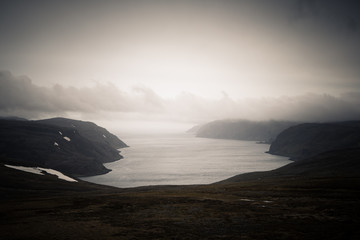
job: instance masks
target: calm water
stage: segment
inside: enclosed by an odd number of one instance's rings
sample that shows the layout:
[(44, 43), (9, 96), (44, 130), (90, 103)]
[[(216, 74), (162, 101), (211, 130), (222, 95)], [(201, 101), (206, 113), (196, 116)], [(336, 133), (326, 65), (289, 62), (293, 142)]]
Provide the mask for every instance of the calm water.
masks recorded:
[(153, 136), (120, 138), (131, 147), (120, 150), (125, 159), (115, 162), (104, 164), (108, 168), (113, 170), (110, 173), (103, 175), (92, 177), (82, 178), (84, 180), (96, 183), (125, 188), (130, 187), (153, 185), (172, 185), (195, 184), (208, 184), (228, 178), (241, 173), (274, 169), (284, 165), (290, 162), (287, 158), (271, 155), (264, 152), (268, 150), (269, 145), (246, 141), (197, 138), (190, 134), (178, 134), (180, 135)]

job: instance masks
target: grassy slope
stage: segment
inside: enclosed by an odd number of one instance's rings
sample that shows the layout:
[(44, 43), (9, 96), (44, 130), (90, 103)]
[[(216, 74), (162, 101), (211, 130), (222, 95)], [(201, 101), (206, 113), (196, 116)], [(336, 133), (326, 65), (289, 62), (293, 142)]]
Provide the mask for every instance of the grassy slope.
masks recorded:
[[(6, 188), (2, 183), (2, 190), (7, 192), (7, 198), (1, 198), (0, 204), (1, 214), (0, 239), (359, 239), (360, 211), (360, 179), (359, 174), (315, 174), (291, 173), (287, 170), (287, 174), (273, 174), (264, 178), (257, 175), (206, 186), (161, 186), (126, 189), (118, 189), (81, 182), (80, 186), (73, 183), (62, 183), (62, 189), (52, 190), (50, 183), (43, 185), (43, 189), (34, 189), (34, 184), (28, 184), (25, 188), (11, 189), (9, 184)], [(340, 160), (344, 155), (335, 154), (330, 157)], [(17, 178), (18, 185), (22, 183)], [(30, 189), (31, 194), (26, 192)]]
[(339, 185), (355, 184), (351, 187), (339, 188), (338, 179), (318, 179), (307, 181), (303, 183), (288, 181), (286, 185), (282, 185), (277, 182), (258, 183), (254, 182), (245, 182), (233, 184), (183, 187), (161, 187), (149, 189), (134, 189), (117, 192), (87, 193), (59, 196), (41, 196), (24, 200), (23, 198), (5, 202), (1, 202), (1, 239), (62, 239), (358, 239), (360, 233), (358, 229), (360, 208), (358, 204), (359, 196), (359, 179), (351, 179)]

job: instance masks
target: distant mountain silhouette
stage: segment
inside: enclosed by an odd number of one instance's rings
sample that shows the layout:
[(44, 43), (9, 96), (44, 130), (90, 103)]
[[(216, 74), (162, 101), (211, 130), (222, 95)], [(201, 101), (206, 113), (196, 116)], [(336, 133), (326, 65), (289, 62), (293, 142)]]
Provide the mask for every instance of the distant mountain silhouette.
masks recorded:
[(349, 122), (327, 123), (310, 123), (302, 124), (288, 128), (278, 135), (274, 142), (270, 145), (269, 153), (289, 157), (294, 160), (297, 160), (312, 157), (323, 152), (341, 149), (358, 148), (360, 147), (360, 121), (353, 121)]
[(201, 124), (197, 125), (196, 125), (186, 131), (188, 133), (197, 133), (198, 131), (202, 126)]
[(27, 121), (29, 120), (24, 118), (13, 116), (0, 116), (0, 120), (14, 120), (23, 121)]
[(198, 137), (212, 138), (225, 139), (246, 140), (251, 141), (259, 141), (269, 143), (273, 141), (280, 132), (289, 127), (298, 124), (294, 122), (280, 121), (262, 121), (234, 120), (218, 120), (216, 121), (210, 122), (199, 127), (198, 127), (196, 135)]
[[(103, 163), (115, 161), (122, 158), (117, 149), (118, 148), (127, 146), (123, 142), (103, 128), (99, 127), (93, 123), (88, 122), (84, 122), (68, 119), (59, 118), (50, 120), (34, 121), (0, 120), (0, 157), (7, 160), (7, 164), (49, 168), (54, 169), (66, 174), (74, 176), (86, 176), (102, 174), (109, 172), (110, 170), (104, 167)], [(68, 124), (73, 124), (73, 126), (68, 126)]]

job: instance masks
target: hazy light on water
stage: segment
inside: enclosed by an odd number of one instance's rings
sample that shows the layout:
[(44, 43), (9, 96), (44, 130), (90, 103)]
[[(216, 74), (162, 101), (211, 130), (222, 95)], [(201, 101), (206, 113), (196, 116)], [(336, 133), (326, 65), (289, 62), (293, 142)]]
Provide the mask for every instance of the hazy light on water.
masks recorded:
[(247, 141), (196, 138), (190, 134), (170, 135), (169, 134), (141, 137), (134, 137), (124, 138), (124, 140), (131, 148), (122, 149), (122, 153), (125, 158), (119, 161), (107, 164), (105, 165), (113, 171), (105, 175), (86, 178), (84, 180), (102, 184), (110, 185), (120, 187), (131, 187), (151, 185), (171, 185), (194, 184), (207, 184), (222, 180), (241, 173), (274, 169), (290, 162), (287, 158), (271, 155), (264, 152), (268, 150), (269, 145), (259, 144)]

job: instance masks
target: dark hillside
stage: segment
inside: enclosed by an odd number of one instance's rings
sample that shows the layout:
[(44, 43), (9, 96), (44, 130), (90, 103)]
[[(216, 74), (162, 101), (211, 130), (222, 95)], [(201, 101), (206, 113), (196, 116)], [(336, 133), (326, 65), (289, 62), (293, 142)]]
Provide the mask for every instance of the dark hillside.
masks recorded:
[(117, 149), (127, 147), (127, 145), (117, 137), (113, 134), (108, 131), (104, 128), (99, 126), (92, 122), (76, 120), (64, 118), (54, 118), (50, 119), (39, 120), (35, 122), (63, 127), (72, 128), (78, 131), (80, 135), (95, 143), (99, 144), (108, 145), (113, 148)]
[(311, 158), (299, 160), (274, 170), (270, 171), (241, 174), (223, 181), (228, 183), (233, 182), (238, 182), (246, 180), (256, 180), (267, 181), (267, 179), (287, 177), (288, 178), (293, 177), (300, 178), (298, 177), (315, 178), (313, 179), (320, 178), (360, 178), (360, 149), (347, 149), (343, 150), (336, 150), (323, 153)]
[(288, 128), (278, 135), (274, 142), (270, 145), (269, 153), (277, 155), (286, 156), (291, 158), (294, 160), (302, 159), (311, 157), (323, 152), (339, 149), (356, 148), (360, 148), (360, 122), (353, 121), (351, 122), (327, 123), (312, 123), (302, 124)]
[[(0, 166), (0, 189), (2, 193), (0, 200), (0, 238), (9, 240), (14, 239), (104, 239), (108, 240), (127, 239), (269, 239), (292, 239), (296, 240), (311, 239), (319, 240), (328, 239), (336, 240), (351, 239), (359, 239), (360, 209), (359, 203), (360, 191), (360, 178), (355, 175), (344, 176), (343, 173), (354, 172), (350, 168), (358, 153), (349, 153), (349, 162), (341, 168), (342, 173), (334, 176), (332, 172), (339, 168), (337, 154), (332, 155), (336, 161), (326, 156), (321, 160), (311, 160), (315, 165), (300, 161), (278, 172), (248, 174), (246, 178), (231, 179), (220, 184), (192, 186), (157, 186), (126, 189), (118, 189), (80, 182), (74, 183), (61, 182), (50, 176), (35, 176)], [(324, 163), (335, 164), (319, 175), (315, 173), (321, 169)], [(358, 164), (353, 167), (358, 169)]]
[(28, 121), (0, 120), (0, 156), (9, 159), (9, 163), (14, 165), (35, 166), (54, 169), (69, 175), (84, 176), (103, 174), (110, 171), (103, 166), (103, 163), (117, 160), (121, 158), (118, 150), (108, 145), (95, 143), (82, 136), (77, 129), (50, 125), (37, 122)]
[(78, 182), (70, 182), (56, 178), (56, 176), (48, 174), (43, 175), (39, 175), (18, 170), (13, 169), (5, 166), (4, 163), (9, 162), (9, 160), (1, 158), (0, 161), (0, 193), (1, 191), (0, 201), (9, 200), (16, 198), (43, 197), (49, 197), (67, 193), (72, 194), (79, 194), (89, 192), (109, 190), (114, 190), (115, 188), (88, 183), (77, 179)]

